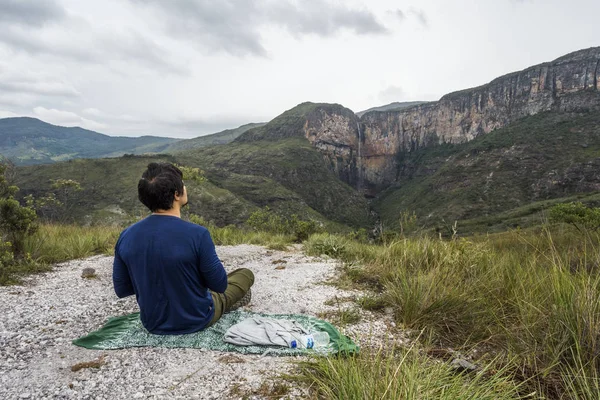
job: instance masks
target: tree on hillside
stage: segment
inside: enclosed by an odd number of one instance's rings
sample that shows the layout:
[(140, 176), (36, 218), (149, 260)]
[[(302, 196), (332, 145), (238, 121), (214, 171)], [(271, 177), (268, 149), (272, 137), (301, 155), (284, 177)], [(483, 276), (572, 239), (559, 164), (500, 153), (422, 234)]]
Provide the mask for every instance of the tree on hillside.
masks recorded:
[(29, 195), (25, 196), (26, 203), (28, 207), (34, 209), (42, 219), (59, 221), (64, 222), (71, 218), (70, 213), (75, 204), (76, 197), (76, 193), (81, 192), (83, 189), (79, 182), (71, 179), (50, 179), (52, 191), (47, 192), (44, 196), (36, 197)]
[(565, 223), (574, 226), (579, 232), (588, 231), (596, 231), (600, 229), (600, 208), (591, 208), (586, 206), (580, 202), (572, 202), (558, 204), (551, 208), (549, 213), (551, 221)]
[(29, 207), (21, 206), (19, 202), (14, 198), (15, 193), (19, 190), (16, 186), (10, 185), (7, 176), (11, 169), (10, 164), (0, 164), (0, 281), (6, 273), (7, 269), (15, 262), (24, 257), (24, 242), (27, 236), (35, 232), (37, 228), (36, 222), (37, 216), (34, 210)]

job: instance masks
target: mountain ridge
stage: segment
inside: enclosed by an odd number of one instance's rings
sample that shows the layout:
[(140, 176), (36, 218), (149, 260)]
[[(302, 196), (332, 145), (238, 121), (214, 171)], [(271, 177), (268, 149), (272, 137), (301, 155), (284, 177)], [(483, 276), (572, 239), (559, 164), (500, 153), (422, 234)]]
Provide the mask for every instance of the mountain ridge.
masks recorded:
[[(387, 111), (371, 111), (360, 117), (342, 106), (304, 103), (283, 113), (280, 117), (293, 116), (293, 129), (284, 126), (270, 132), (268, 136), (273, 139), (290, 135), (303, 136), (320, 151), (332, 170), (345, 182), (370, 196), (374, 196), (394, 183), (401, 168), (402, 154), (441, 143), (463, 143), (508, 125), (524, 117), (547, 111), (558, 112), (581, 112), (600, 109), (600, 46), (570, 53), (555, 60), (504, 75), (484, 85), (447, 94), (438, 101), (422, 104), (399, 110)], [(251, 130), (240, 136), (239, 140), (259, 140), (265, 136), (264, 132)]]
[(190, 139), (184, 139), (145, 135), (137, 137), (113, 136), (79, 127), (67, 127), (51, 124), (33, 117), (12, 117), (0, 119), (0, 154), (17, 165), (47, 164), (77, 158), (91, 158), (118, 157), (125, 154), (147, 154), (176, 152), (192, 148), (216, 144), (227, 144), (249, 129), (263, 125), (263, 123), (249, 123), (236, 128), (226, 130)]

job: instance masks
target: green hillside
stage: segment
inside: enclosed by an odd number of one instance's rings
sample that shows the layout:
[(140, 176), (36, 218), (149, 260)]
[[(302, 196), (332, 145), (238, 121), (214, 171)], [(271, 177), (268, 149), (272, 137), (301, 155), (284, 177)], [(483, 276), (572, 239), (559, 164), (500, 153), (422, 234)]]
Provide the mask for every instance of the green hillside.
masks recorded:
[(226, 144), (231, 142), (248, 130), (265, 125), (265, 123), (249, 123), (234, 129), (228, 129), (220, 132), (191, 139), (180, 140), (169, 145), (160, 152), (164, 153), (169, 153), (201, 147), (220, 144)]
[[(159, 155), (151, 156), (129, 156), (107, 159), (78, 159), (47, 165), (26, 166), (17, 168), (16, 183), (21, 189), (19, 193), (21, 198), (31, 194), (39, 199), (51, 192), (61, 194), (51, 188), (53, 179), (71, 179), (80, 183), (83, 191), (69, 193), (67, 205), (67, 219), (83, 223), (125, 223), (133, 217), (144, 216), (148, 213), (137, 199), (137, 181), (148, 163), (166, 161), (206, 169), (207, 181), (200, 183), (192, 181), (186, 182), (190, 199), (188, 210), (219, 226), (244, 223), (252, 212), (267, 206), (275, 212), (289, 216), (296, 213), (301, 219), (310, 219), (321, 222), (331, 230), (341, 230), (344, 224), (368, 227), (367, 203), (348, 186), (342, 183), (326, 170), (316, 151), (301, 143), (286, 142), (265, 148), (264, 144), (224, 145), (182, 153), (176, 156)], [(278, 156), (281, 152), (289, 154), (274, 164), (264, 162), (264, 157)], [(284, 168), (269, 178), (270, 171), (278, 166)], [(283, 169), (295, 166), (306, 167), (304, 170)], [(313, 173), (319, 176), (311, 184)]]
[(309, 216), (303, 209), (307, 207), (321, 214), (330, 220), (355, 227), (369, 227), (371, 222), (368, 204), (355, 190), (338, 179), (327, 167), (323, 158), (304, 138), (287, 138), (276, 141), (235, 142), (228, 145), (197, 149), (184, 153), (178, 154), (177, 158), (187, 165), (197, 165), (205, 171), (208, 177), (218, 185), (257, 205), (280, 209), (287, 214), (294, 213)]
[(420, 224), (433, 227), (447, 226), (456, 221), (470, 231), (501, 230), (513, 226), (524, 226), (540, 222), (539, 212), (560, 199), (566, 200), (581, 199), (597, 203), (600, 189), (600, 114), (593, 112), (574, 115), (547, 112), (525, 118), (509, 126), (479, 137), (470, 142), (458, 145), (442, 145), (402, 154), (398, 183), (381, 194), (374, 203), (374, 207), (379, 213), (384, 223), (391, 227), (397, 226), (400, 213), (404, 211), (416, 212)]
[[(47, 165), (28, 166), (17, 168), (16, 184), (21, 188), (19, 195), (23, 197), (30, 194), (40, 198), (52, 191), (51, 184), (53, 179), (71, 179), (81, 183), (82, 191), (69, 193), (69, 199), (66, 205), (68, 209), (68, 218), (83, 223), (121, 223), (149, 213), (137, 198), (137, 183), (142, 173), (150, 162), (177, 162), (174, 158), (167, 156), (126, 156), (121, 158), (103, 159), (79, 159)], [(190, 198), (189, 211), (197, 214), (221, 226), (239, 222), (247, 218), (250, 213), (258, 208), (251, 203), (244, 200), (224, 189), (218, 187), (209, 181), (201, 183), (190, 181), (186, 183)]]
[(283, 114), (267, 124), (248, 129), (231, 143), (179, 151), (173, 155), (137, 156), (92, 160), (72, 160), (51, 165), (19, 168), (17, 185), (22, 189), (21, 194), (42, 197), (51, 189), (51, 179), (72, 179), (80, 182), (85, 190), (73, 194), (71, 216), (77, 220), (101, 220), (105, 217), (113, 219), (145, 212), (135, 197), (137, 181), (146, 164), (154, 160), (167, 160), (204, 170), (208, 181), (190, 189), (190, 195), (199, 201), (190, 204), (190, 210), (219, 225), (241, 223), (255, 210), (267, 206), (276, 212), (286, 215), (296, 214), (303, 219), (313, 219), (338, 228), (342, 225), (369, 228), (372, 224), (372, 217), (366, 200), (329, 170), (323, 158), (303, 136), (303, 127), (307, 118), (314, 118), (322, 107), (344, 108), (337, 105), (321, 105), (306, 103)]
[(304, 126), (307, 120), (318, 119), (322, 118), (326, 115), (336, 113), (342, 115), (354, 116), (352, 111), (338, 104), (304, 102), (291, 109), (286, 111), (272, 120), (268, 124), (249, 130), (240, 136), (234, 141), (239, 143), (244, 142), (251, 142), (265, 140), (280, 140), (288, 138), (304, 138)]
[(169, 144), (176, 143), (178, 139), (147, 136), (137, 138), (121, 137), (113, 137), (76, 127), (63, 127), (49, 124), (33, 118), (0, 118), (0, 154), (9, 159), (17, 165), (46, 164), (76, 158), (96, 158), (128, 154), (154, 153), (163, 151)]

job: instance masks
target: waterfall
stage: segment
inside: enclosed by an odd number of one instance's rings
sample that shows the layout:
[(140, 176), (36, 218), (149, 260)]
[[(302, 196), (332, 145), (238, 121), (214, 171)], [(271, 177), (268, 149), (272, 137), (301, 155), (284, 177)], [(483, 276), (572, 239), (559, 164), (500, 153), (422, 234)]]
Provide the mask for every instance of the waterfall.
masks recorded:
[(362, 139), (360, 123), (361, 122), (357, 121), (358, 138), (357, 153), (357, 159), (356, 163), (357, 167), (357, 190), (361, 192), (363, 185), (362, 160)]

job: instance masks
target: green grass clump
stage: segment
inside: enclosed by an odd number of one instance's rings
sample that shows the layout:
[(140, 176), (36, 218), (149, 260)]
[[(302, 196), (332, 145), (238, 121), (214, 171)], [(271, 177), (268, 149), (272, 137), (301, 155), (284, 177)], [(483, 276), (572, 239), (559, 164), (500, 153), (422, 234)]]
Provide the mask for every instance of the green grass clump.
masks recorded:
[(346, 238), (339, 236), (326, 233), (325, 233), (311, 235), (309, 238), (304, 244), (305, 251), (310, 255), (316, 256), (320, 256), (324, 255), (336, 258), (343, 258), (345, 254), (349, 242)]
[(495, 370), (496, 363), (490, 363), (478, 372), (470, 375), (458, 374), (446, 363), (442, 363), (429, 359), (414, 348), (383, 351), (373, 354), (366, 352), (359, 356), (347, 358), (323, 358), (299, 364), (303, 375), (300, 379), (311, 387), (319, 398), (344, 400), (381, 399), (399, 400), (404, 399), (454, 399), (493, 400), (529, 398), (521, 393), (520, 385), (514, 382), (505, 369)]
[(27, 239), (25, 245), (26, 252), (30, 254), (31, 258), (41, 264), (50, 264), (87, 257), (98, 254), (112, 254), (117, 239), (122, 228), (116, 227), (95, 226), (85, 227), (73, 225), (51, 225), (45, 224), (40, 226), (39, 231)]
[(350, 241), (343, 237), (316, 235), (307, 242), (308, 252), (321, 253), (325, 243), (336, 244), (343, 243), (343, 251), (336, 252), (346, 262), (344, 279), (353, 281), (356, 286), (375, 291), (371, 296), (380, 300), (374, 306), (372, 301), (364, 300), (365, 308), (391, 308), (397, 324), (402, 328), (421, 332), (429, 341), (422, 346), (439, 346), (457, 349), (480, 348), (480, 353), (512, 360), (506, 366), (516, 379), (526, 383), (527, 390), (536, 391), (544, 398), (598, 398), (589, 394), (599, 387), (600, 351), (600, 236), (593, 232), (580, 233), (571, 227), (560, 226), (553, 229), (538, 229), (456, 240), (433, 239), (428, 237), (398, 240), (384, 245), (371, 245)]
[(221, 228), (211, 226), (207, 226), (210, 232), (214, 242), (218, 245), (227, 245), (250, 244), (267, 246), (267, 247), (279, 250), (285, 250), (288, 246), (294, 242), (294, 235), (277, 234), (240, 228), (233, 226), (228, 226)]

